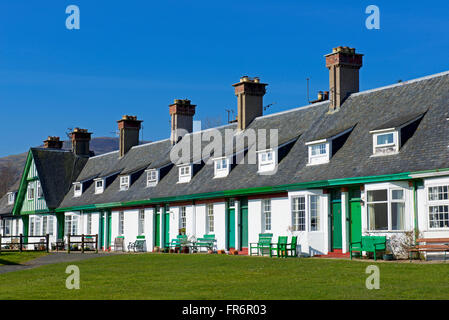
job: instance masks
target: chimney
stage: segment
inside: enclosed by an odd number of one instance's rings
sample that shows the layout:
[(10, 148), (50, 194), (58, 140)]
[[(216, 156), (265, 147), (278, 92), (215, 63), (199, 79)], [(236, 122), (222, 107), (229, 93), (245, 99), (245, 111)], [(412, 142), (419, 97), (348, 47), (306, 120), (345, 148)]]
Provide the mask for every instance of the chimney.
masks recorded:
[(61, 140), (60, 142), (60, 138), (55, 136), (48, 136), (47, 140), (44, 141), (44, 148), (47, 149), (62, 149), (63, 143)]
[(72, 151), (75, 155), (82, 156), (87, 156), (87, 158), (90, 154), (90, 149), (89, 147), (92, 133), (89, 133), (87, 129), (85, 129), (75, 128), (71, 134), (72, 146)]
[(240, 80), (240, 82), (233, 85), (235, 89), (235, 94), (238, 100), (238, 130), (245, 130), (250, 123), (257, 117), (263, 115), (263, 97), (266, 92), (266, 88), (267, 84), (261, 83), (260, 82), (259, 78), (256, 77), (252, 79), (247, 76), (243, 76)]
[(137, 120), (137, 117), (135, 116), (124, 115), (121, 120), (117, 121), (118, 123), (120, 141), (119, 142), (119, 149), (120, 157), (122, 157), (134, 146), (139, 145), (139, 132), (141, 128), (141, 123), (144, 121)]
[(326, 66), (329, 70), (330, 105), (328, 110), (331, 112), (338, 110), (346, 98), (351, 94), (359, 91), (359, 70), (362, 66), (362, 60), (363, 54), (357, 54), (354, 48), (344, 47), (341, 46), (333, 49), (332, 53), (326, 55)]
[(195, 113), (195, 109), (196, 105), (192, 105), (190, 100), (185, 99), (183, 100), (179, 99), (175, 99), (173, 104), (169, 106), (169, 110), (171, 117), (171, 141), (173, 145), (177, 143), (183, 136), (184, 134), (193, 132), (193, 117)]

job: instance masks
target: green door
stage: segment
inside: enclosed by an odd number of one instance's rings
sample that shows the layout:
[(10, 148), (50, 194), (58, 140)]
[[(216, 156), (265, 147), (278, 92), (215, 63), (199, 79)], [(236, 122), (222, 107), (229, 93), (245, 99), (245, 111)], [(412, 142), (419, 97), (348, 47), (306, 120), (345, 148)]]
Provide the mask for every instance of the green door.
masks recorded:
[(109, 251), (111, 248), (111, 241), (112, 231), (111, 233), (112, 227), (112, 216), (111, 212), (107, 212), (107, 229), (106, 238), (107, 244), (106, 242), (106, 247)]
[(332, 249), (342, 249), (342, 225), (341, 206), (341, 202), (333, 202), (332, 205)]
[(361, 221), (361, 208), (360, 199), (361, 201), (360, 193), (360, 189), (356, 190), (350, 191), (350, 198), (349, 202), (350, 212), (350, 242), (357, 242), (361, 241), (362, 232)]
[(160, 247), (160, 210), (159, 206), (156, 210), (154, 228), (154, 232), (155, 240), (154, 238), (155, 247)]
[(240, 233), (240, 240), (241, 248), (248, 248), (248, 201), (245, 197), (245, 199), (241, 199), (240, 204), (240, 219), (239, 223)]
[(227, 230), (228, 228), (227, 237), (227, 245), (228, 249), (233, 248), (235, 248), (235, 209), (234, 202), (233, 200), (229, 201), (227, 216)]
[(99, 247), (102, 249), (100, 250), (104, 250), (104, 229), (105, 225), (104, 220), (104, 214), (105, 213), (101, 212), (98, 214), (100, 215), (99, 232)]
[(24, 215), (23, 217), (22, 215), (23, 231), (22, 233), (24, 237), (23, 240), (24, 243), (28, 243), (28, 237), (27, 237), (29, 233), (29, 217), (28, 215)]
[(62, 239), (64, 238), (65, 220), (65, 214), (63, 213), (58, 213), (57, 215), (56, 213), (57, 227), (57, 239)]
[(168, 208), (165, 208), (164, 211), (164, 248), (169, 246), (170, 238), (169, 240), (170, 235), (169, 233), (170, 217)]

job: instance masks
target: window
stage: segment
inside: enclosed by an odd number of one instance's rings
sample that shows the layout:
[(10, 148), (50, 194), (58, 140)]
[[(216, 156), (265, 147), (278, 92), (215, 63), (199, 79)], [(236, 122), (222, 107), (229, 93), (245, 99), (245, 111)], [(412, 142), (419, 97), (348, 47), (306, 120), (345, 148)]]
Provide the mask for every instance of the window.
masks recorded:
[(20, 219), (15, 219), (15, 234), (16, 236), (19, 235), (19, 229)]
[(309, 159), (308, 164), (311, 165), (326, 163), (328, 163), (330, 158), (330, 149), (330, 143), (321, 143), (317, 144), (312, 144), (308, 146), (308, 157)]
[(276, 169), (276, 165), (277, 159), (275, 151), (271, 150), (269, 151), (262, 151), (258, 153), (258, 171), (261, 172), (270, 172), (275, 170)]
[(138, 234), (141, 235), (143, 235), (145, 231), (145, 227), (144, 229), (145, 223), (145, 213), (144, 209), (140, 209), (142, 210), (139, 210), (138, 230)]
[(264, 199), (266, 200), (262, 200), (262, 210), (264, 226), (265, 231), (271, 231), (271, 200), (269, 199)]
[(29, 218), (29, 230), (30, 236), (41, 236), (41, 217), (35, 216)]
[(208, 204), (206, 208), (207, 213), (206, 220), (207, 229), (207, 233), (213, 233), (214, 231), (214, 215), (213, 204)]
[(189, 165), (187, 166), (183, 166), (179, 167), (179, 183), (183, 183), (188, 182), (191, 180), (191, 166)]
[(229, 173), (229, 159), (225, 158), (222, 158), (214, 160), (215, 165), (214, 172), (214, 177), (218, 178), (222, 177), (226, 177)]
[(68, 215), (66, 216), (65, 217), (65, 235), (78, 235), (78, 231), (79, 217), (78, 215)]
[(317, 195), (311, 195), (310, 197), (309, 195), (310, 211), (310, 231), (319, 231), (320, 229), (320, 204), (319, 206), (320, 197)]
[(30, 183), (27, 188), (27, 200), (34, 200), (35, 194), (35, 189), (33, 183)]
[(129, 189), (130, 181), (130, 176), (121, 176), (120, 179), (120, 190), (127, 190)]
[(93, 234), (92, 233), (92, 214), (87, 214), (87, 222), (86, 233), (89, 235)]
[(4, 236), (9, 236), (11, 235), (12, 227), (12, 219), (4, 219), (3, 221), (4, 225), (3, 223)]
[(305, 208), (306, 210), (305, 201), (305, 196), (300, 196), (292, 198), (292, 208), (293, 226), (293, 230), (296, 231), (305, 231)]
[(372, 190), (367, 192), (368, 220), (369, 230), (375, 231), (378, 230), (405, 230), (405, 206), (404, 189), (384, 189), (382, 190)]
[(80, 183), (75, 183), (74, 186), (74, 197), (80, 197), (82, 194), (82, 184)]
[(180, 207), (179, 216), (179, 227), (180, 229), (184, 229), (184, 233), (185, 232), (186, 226), (186, 207), (184, 206), (182, 207)]
[(119, 235), (123, 235), (124, 233), (124, 212), (122, 211), (120, 211), (119, 214), (118, 227), (118, 231)]
[(8, 193), (8, 199), (7, 197), (8, 203), (8, 205), (10, 205), (14, 204), (15, 198), (15, 193)]
[(43, 235), (50, 234), (48, 235), (53, 235), (53, 229), (54, 217), (52, 216), (46, 216), (42, 217), (42, 230)]
[(391, 132), (373, 133), (373, 155), (385, 155), (397, 153), (399, 150), (399, 138), (398, 131), (389, 131)]
[(95, 194), (99, 194), (103, 193), (104, 189), (104, 180), (102, 179), (100, 180), (95, 180)]
[(157, 184), (158, 180), (158, 171), (156, 170), (149, 170), (151, 171), (147, 171), (147, 186), (155, 186)]
[(37, 197), (38, 199), (43, 198), (43, 192), (40, 181), (37, 181), (36, 186), (37, 184), (36, 189)]
[(449, 228), (449, 185), (443, 185), (439, 186), (428, 187), (428, 197), (429, 203), (428, 207), (429, 219), (429, 228), (433, 229), (440, 228)]

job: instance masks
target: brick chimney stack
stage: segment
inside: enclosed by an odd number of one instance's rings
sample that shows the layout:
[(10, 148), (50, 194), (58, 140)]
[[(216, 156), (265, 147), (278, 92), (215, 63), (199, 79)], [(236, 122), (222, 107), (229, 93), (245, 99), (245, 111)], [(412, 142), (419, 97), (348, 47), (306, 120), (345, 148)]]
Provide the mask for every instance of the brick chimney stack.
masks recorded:
[(257, 117), (263, 115), (263, 97), (266, 92), (266, 88), (267, 84), (261, 83), (260, 82), (259, 78), (256, 77), (252, 79), (247, 76), (243, 76), (239, 83), (233, 84), (238, 101), (238, 130), (245, 130), (252, 121)]
[(119, 149), (120, 157), (122, 157), (134, 146), (139, 145), (139, 134), (141, 127), (142, 120), (137, 120), (137, 117), (135, 116), (124, 115), (121, 120), (117, 121), (118, 123), (120, 141), (119, 142)]
[(186, 133), (191, 133), (193, 130), (193, 118), (195, 111), (196, 105), (192, 105), (190, 100), (185, 99), (183, 100), (179, 99), (175, 99), (173, 104), (169, 105), (169, 110), (171, 117), (171, 141), (173, 145), (177, 143)]
[(60, 141), (60, 138), (55, 136), (48, 136), (47, 140), (43, 141), (44, 143), (44, 148), (49, 149), (62, 149), (63, 145), (63, 141)]
[(362, 66), (363, 54), (357, 54), (354, 48), (344, 47), (333, 48), (333, 52), (325, 56), (326, 60), (326, 66), (329, 70), (330, 105), (328, 110), (331, 112), (338, 110), (346, 98), (351, 94), (359, 91), (359, 70)]
[(90, 142), (92, 133), (88, 132), (88, 130), (86, 129), (75, 128), (71, 134), (72, 146), (72, 152), (76, 155), (89, 157), (90, 155)]

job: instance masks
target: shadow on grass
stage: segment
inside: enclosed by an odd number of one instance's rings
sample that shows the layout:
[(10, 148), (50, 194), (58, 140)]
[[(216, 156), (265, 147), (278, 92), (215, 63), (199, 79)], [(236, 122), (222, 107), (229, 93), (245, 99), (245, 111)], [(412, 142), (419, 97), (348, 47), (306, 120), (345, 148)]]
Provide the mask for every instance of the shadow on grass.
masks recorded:
[(10, 261), (6, 260), (0, 258), (0, 266), (5, 265), (20, 265), (20, 263)]

